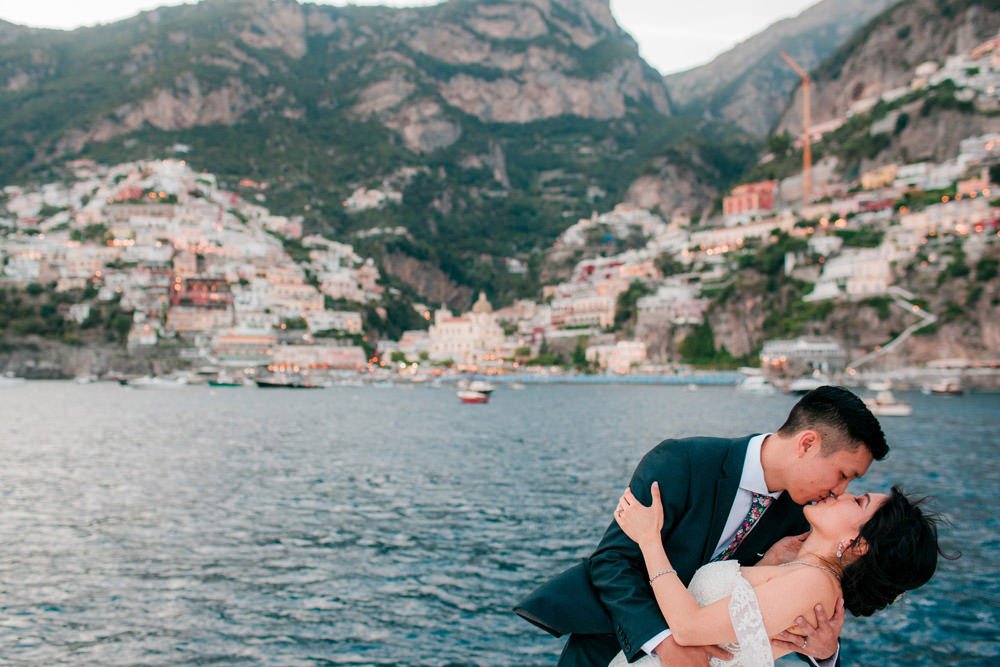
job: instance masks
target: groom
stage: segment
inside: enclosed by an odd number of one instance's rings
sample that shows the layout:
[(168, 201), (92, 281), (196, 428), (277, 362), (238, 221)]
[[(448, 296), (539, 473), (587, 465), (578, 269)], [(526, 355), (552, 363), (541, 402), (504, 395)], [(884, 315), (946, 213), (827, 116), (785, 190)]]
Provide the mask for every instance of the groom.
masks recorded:
[[(781, 539), (808, 531), (801, 505), (843, 493), (850, 481), (865, 474), (873, 459), (883, 460), (889, 449), (878, 421), (859, 398), (844, 388), (823, 386), (805, 395), (793, 408), (778, 432), (729, 440), (703, 437), (664, 441), (644, 456), (629, 485), (642, 504), (651, 504), (650, 483), (659, 482), (664, 510), (663, 543), (672, 563), (686, 586), (699, 566), (714, 560), (734, 559), (745, 565), (755, 565), (779, 539), (786, 553), (768, 552), (768, 561), (789, 560), (797, 548), (794, 541)], [(675, 645), (651, 590), (639, 548), (612, 522), (593, 555), (542, 586), (517, 605), (514, 612), (556, 636), (571, 633), (559, 661), (560, 667), (606, 667), (621, 649), (631, 663), (646, 653), (657, 655), (662, 665), (706, 664), (707, 652), (717, 655), (716, 649), (684, 648)], [(801, 653), (812, 654), (818, 643), (826, 644), (818, 656), (832, 664), (839, 627), (831, 627), (823, 615), (811, 649), (809, 631), (797, 638), (785, 633)]]

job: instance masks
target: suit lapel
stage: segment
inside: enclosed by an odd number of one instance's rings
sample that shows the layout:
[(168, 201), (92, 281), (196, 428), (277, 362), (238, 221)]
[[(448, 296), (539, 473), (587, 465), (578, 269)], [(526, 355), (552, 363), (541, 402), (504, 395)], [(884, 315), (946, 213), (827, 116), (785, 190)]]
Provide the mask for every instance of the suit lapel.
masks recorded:
[(714, 550), (718, 543), (732, 507), (742, 474), (749, 438), (734, 440), (723, 465), (723, 471), (716, 484), (710, 527), (707, 535), (707, 539), (703, 547), (702, 562), (707, 563), (711, 558)]

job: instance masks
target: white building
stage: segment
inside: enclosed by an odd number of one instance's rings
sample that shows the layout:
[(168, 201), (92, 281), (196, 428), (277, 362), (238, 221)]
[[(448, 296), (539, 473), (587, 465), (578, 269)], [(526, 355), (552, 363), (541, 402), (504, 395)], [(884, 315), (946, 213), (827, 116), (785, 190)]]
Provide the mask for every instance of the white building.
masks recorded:
[(765, 341), (761, 354), (762, 368), (770, 373), (794, 376), (813, 371), (821, 371), (827, 373), (841, 369), (847, 364), (847, 351), (837, 342), (828, 338), (799, 337), (794, 339), (782, 339)]
[(487, 300), (483, 292), (470, 312), (457, 317), (444, 307), (435, 313), (435, 320), (428, 333), (430, 342), (430, 358), (434, 360), (443, 360), (450, 359), (461, 365), (474, 366), (481, 362), (490, 361), (498, 355), (504, 340), (503, 330), (496, 322), (492, 307)]
[(830, 258), (824, 263), (822, 272), (812, 291), (803, 298), (807, 301), (815, 301), (841, 297), (852, 299), (862, 299), (887, 294), (893, 278), (892, 273), (891, 262), (897, 258), (892, 244), (884, 244), (877, 248), (848, 248), (836, 256)]
[(628, 374), (632, 368), (641, 364), (647, 360), (647, 351), (645, 343), (638, 341), (619, 341), (612, 345), (596, 345), (587, 347), (585, 353), (587, 361), (602, 369), (618, 374)]

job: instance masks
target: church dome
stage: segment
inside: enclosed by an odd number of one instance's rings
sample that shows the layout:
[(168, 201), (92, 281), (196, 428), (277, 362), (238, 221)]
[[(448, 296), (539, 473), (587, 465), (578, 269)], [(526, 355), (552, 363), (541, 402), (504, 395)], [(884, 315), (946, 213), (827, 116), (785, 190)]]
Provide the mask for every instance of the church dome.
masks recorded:
[(488, 314), (493, 312), (493, 309), (486, 297), (485, 292), (481, 291), (477, 300), (472, 309), (472, 312), (478, 314)]

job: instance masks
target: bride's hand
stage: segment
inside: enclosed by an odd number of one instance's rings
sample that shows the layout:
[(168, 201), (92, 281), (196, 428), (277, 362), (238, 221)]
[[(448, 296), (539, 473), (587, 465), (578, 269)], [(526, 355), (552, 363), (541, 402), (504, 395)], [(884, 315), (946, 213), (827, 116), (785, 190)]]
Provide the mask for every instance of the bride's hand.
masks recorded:
[(663, 510), (659, 487), (657, 482), (653, 482), (651, 486), (652, 504), (648, 507), (644, 506), (636, 499), (631, 490), (627, 489), (620, 499), (615, 512), (615, 520), (624, 533), (631, 539), (640, 545), (652, 541), (660, 542), (660, 535), (663, 525)]

